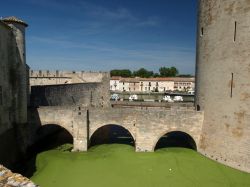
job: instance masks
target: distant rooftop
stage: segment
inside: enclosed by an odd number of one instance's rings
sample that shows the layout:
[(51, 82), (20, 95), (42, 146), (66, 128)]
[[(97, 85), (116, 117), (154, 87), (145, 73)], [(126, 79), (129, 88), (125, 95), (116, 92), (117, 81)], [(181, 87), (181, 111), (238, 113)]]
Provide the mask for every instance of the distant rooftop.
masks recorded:
[(4, 23), (9, 23), (13, 22), (22, 24), (27, 27), (29, 25), (23, 21), (19, 19), (14, 16), (10, 16), (10, 17), (3, 18), (2, 21), (6, 22)]
[(184, 82), (194, 82), (195, 80), (195, 78), (193, 77), (160, 77), (142, 78), (138, 77), (132, 78), (125, 78), (117, 76), (113, 76), (115, 77), (111, 77), (111, 80), (120, 80), (122, 82), (132, 82), (149, 81), (167, 81)]

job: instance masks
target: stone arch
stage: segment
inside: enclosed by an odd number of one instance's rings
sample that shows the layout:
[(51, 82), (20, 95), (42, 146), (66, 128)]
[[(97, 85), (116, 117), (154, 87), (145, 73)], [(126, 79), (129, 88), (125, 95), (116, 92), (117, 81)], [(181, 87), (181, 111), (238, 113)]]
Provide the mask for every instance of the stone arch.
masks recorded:
[(72, 135), (73, 138), (73, 128), (69, 128), (69, 125), (65, 125), (63, 122), (59, 122), (49, 121), (50, 122), (45, 122), (41, 124), (41, 125), (37, 130), (37, 131), (43, 127), (54, 126), (54, 127), (58, 127), (64, 129)]
[(44, 123), (46, 124), (42, 124), (37, 130), (37, 131), (41, 131), (41, 129), (48, 128), (48, 129), (52, 129), (52, 130), (57, 128), (58, 129), (60, 128), (66, 131), (73, 137), (73, 133), (72, 129), (70, 129), (66, 126), (56, 123)]
[(109, 125), (115, 125), (120, 126), (127, 130), (132, 136), (135, 141), (136, 139), (136, 129), (134, 123), (130, 122), (132, 123), (122, 123), (122, 121), (110, 120), (112, 121), (107, 120), (103, 121), (91, 121), (91, 124), (89, 128), (89, 140), (92, 135), (93, 135), (96, 130), (104, 126)]
[(133, 135), (129, 129), (121, 125), (113, 124), (105, 124), (107, 125), (103, 125), (97, 128), (90, 134), (89, 141), (89, 146), (97, 145), (102, 144), (110, 144), (114, 143), (127, 144), (134, 146), (135, 146), (135, 139)]
[(74, 140), (74, 138), (72, 132), (66, 128), (64, 126), (52, 123), (48, 123), (40, 126), (36, 131), (36, 135), (37, 139), (35, 145), (37, 148), (36, 152), (37, 151), (38, 152), (51, 149), (64, 144), (68, 143), (73, 144)]
[[(182, 131), (176, 130), (172, 130), (174, 131), (166, 131), (162, 133), (161, 134), (154, 143), (153, 146), (154, 146), (153, 149), (154, 151), (160, 148), (167, 147), (182, 147), (192, 149), (196, 151), (197, 151), (197, 144), (194, 138), (189, 133)], [(162, 143), (165, 145), (158, 145)]]

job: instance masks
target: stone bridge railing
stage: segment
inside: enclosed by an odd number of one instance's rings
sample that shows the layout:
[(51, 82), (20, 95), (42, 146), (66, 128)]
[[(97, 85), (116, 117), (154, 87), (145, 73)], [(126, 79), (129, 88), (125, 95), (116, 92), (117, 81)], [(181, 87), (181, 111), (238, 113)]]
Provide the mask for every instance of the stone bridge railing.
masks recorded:
[(39, 123), (41, 126), (49, 124), (54, 124), (59, 125), (67, 130), (74, 137), (74, 151), (86, 151), (88, 147), (88, 142), (95, 131), (103, 126), (112, 124), (119, 125), (128, 130), (134, 138), (136, 151), (140, 152), (153, 151), (158, 140), (166, 133), (174, 131), (181, 131), (190, 135), (196, 143), (198, 149), (199, 145), (202, 128), (203, 118), (203, 112), (198, 112), (192, 109), (182, 108), (172, 108), (171, 110), (161, 109), (152, 109), (118, 108), (92, 108), (70, 107), (41, 107), (37, 109), (38, 118), (35, 123)]

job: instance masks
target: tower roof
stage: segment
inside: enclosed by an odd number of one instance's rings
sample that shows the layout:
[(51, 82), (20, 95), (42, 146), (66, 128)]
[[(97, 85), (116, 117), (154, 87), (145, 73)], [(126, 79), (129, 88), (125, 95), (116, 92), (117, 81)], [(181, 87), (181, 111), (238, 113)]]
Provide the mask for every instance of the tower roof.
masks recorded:
[(6, 22), (4, 23), (9, 23), (13, 22), (17, 23), (22, 24), (27, 27), (29, 25), (23, 21), (22, 20), (15, 17), (16, 16), (11, 16), (9, 17), (3, 18), (2, 21)]

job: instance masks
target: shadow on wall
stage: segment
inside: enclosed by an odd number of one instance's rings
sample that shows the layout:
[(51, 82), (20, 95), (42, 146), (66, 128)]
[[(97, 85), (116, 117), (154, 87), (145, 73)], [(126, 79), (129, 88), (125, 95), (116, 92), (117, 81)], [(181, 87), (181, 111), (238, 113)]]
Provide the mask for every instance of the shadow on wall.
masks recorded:
[(7, 32), (4, 31), (6, 27), (2, 27), (2, 21), (0, 27), (1, 32), (1, 36), (0, 47), (0, 54), (1, 58), (0, 67), (0, 76), (1, 84), (0, 86), (2, 91), (0, 95), (1, 98), (0, 105), (1, 110), (0, 115), (0, 124), (1, 128), (0, 139), (0, 163), (12, 170), (15, 168), (16, 163), (20, 161), (25, 156), (26, 142), (26, 130), (27, 126), (26, 122), (27, 113), (26, 115), (27, 101), (26, 88), (25, 86), (27, 77), (26, 72), (27, 65), (23, 63), (22, 59), (20, 56), (18, 45), (14, 35), (12, 31), (8, 30)]
[(34, 145), (30, 147), (30, 151), (34, 153), (38, 153), (52, 149), (53, 149), (59, 146), (67, 143), (72, 144), (73, 144), (73, 137), (67, 130), (60, 126), (55, 124), (48, 124), (43, 126), (38, 129), (36, 134), (38, 138), (38, 139)]
[(133, 146), (135, 146), (135, 142), (131, 134), (128, 130), (123, 127), (119, 125), (105, 125), (96, 130), (93, 134), (90, 139), (90, 147), (97, 145), (104, 144), (125, 144)]
[(180, 131), (173, 131), (166, 134), (159, 139), (155, 147), (155, 151), (162, 148), (175, 147), (181, 147), (195, 150), (196, 151), (197, 151), (197, 147), (195, 142), (193, 138), (188, 134)]

